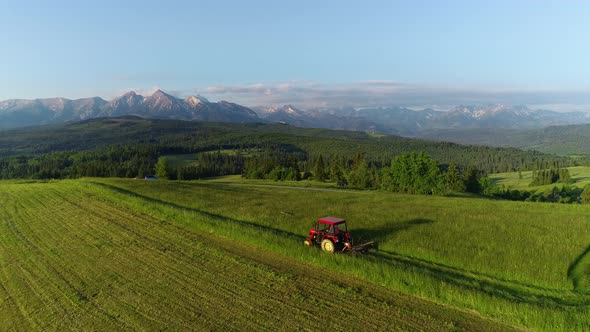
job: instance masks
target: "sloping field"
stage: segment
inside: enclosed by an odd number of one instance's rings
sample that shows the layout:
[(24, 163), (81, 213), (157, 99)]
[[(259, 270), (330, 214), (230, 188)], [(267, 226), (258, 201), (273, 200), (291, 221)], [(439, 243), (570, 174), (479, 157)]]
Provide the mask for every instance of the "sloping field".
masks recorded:
[[(548, 185), (530, 187), (529, 185), (532, 180), (532, 171), (522, 171), (520, 177), (518, 172), (500, 173), (492, 174), (488, 176), (498, 185), (503, 186), (507, 189), (511, 189), (549, 193), (553, 187), (561, 188), (564, 184), (560, 183), (556, 183)], [(590, 184), (590, 167), (586, 166), (577, 166), (568, 168), (571, 177), (575, 182), (569, 186), (574, 186), (581, 189)]]
[(570, 206), (499, 201), (482, 199), (388, 194), (377, 192), (290, 188), (238, 185), (211, 185), (206, 182), (153, 182), (110, 179), (92, 181), (120, 194), (136, 196), (153, 204), (160, 204), (263, 227), (263, 229), (286, 233), (301, 243), (316, 216), (331, 215), (346, 217), (354, 234), (361, 238), (380, 241), (380, 252), (395, 253), (456, 267), (506, 280), (529, 284), (548, 289), (573, 290), (572, 282), (567, 273), (571, 263), (590, 245), (590, 221), (585, 217), (590, 211), (590, 207), (577, 205)]
[[(287, 249), (294, 246), (292, 237), (285, 233), (260, 229), (244, 223), (230, 222), (213, 213), (195, 212), (172, 203), (163, 203), (115, 186), (107, 181), (101, 185), (90, 182), (64, 181), (45, 183), (0, 183), (0, 330), (241, 330), (434, 330), (510, 330), (508, 326), (467, 311), (458, 310), (365, 281), (347, 273), (339, 273), (319, 265), (354, 263), (354, 258), (323, 255), (314, 251), (307, 251), (311, 263), (248, 243), (254, 234), (275, 237), (274, 246), (282, 242)], [(211, 192), (214, 198), (217, 190), (232, 196), (236, 193), (249, 196), (248, 190), (220, 187)], [(150, 189), (153, 194), (174, 188), (162, 181)], [(226, 197), (227, 211), (237, 207), (236, 202)], [(115, 184), (133, 186), (140, 183), (114, 181)], [(306, 252), (298, 243), (297, 254)], [(191, 201), (201, 197), (194, 195), (184, 199)], [(199, 188), (199, 195), (208, 195)], [(234, 237), (219, 237), (225, 233)]]
[[(590, 211), (588, 206), (511, 202), (481, 199), (414, 196), (375, 192), (341, 191), (315, 188), (288, 188), (202, 182), (153, 182), (111, 179), (89, 179), (78, 183), (100, 194), (100, 198), (167, 220), (173, 220), (201, 232), (218, 234), (240, 242), (245, 242), (334, 271), (339, 271), (386, 287), (472, 310), (500, 320), (541, 330), (590, 330), (587, 318), (590, 314), (590, 260), (589, 256), (590, 228), (586, 217)], [(380, 242), (380, 250), (375, 254), (358, 258), (340, 255), (328, 256), (303, 248), (302, 241), (313, 219), (321, 215), (333, 215), (346, 217), (356, 238), (372, 239)]]

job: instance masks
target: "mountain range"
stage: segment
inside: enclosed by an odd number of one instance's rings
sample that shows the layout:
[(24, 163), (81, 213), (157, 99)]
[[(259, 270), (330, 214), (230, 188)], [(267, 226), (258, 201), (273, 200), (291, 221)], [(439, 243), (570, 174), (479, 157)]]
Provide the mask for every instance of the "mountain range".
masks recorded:
[(524, 129), (541, 128), (549, 126), (590, 123), (590, 113), (584, 112), (558, 112), (547, 110), (532, 110), (523, 105), (511, 106), (494, 104), (475, 106), (458, 106), (446, 111), (439, 111), (431, 109), (415, 110), (402, 107), (314, 109), (303, 111), (289, 105), (277, 108), (273, 107), (259, 107), (253, 108), (262, 119), (291, 124), (304, 127), (319, 127), (333, 129), (357, 130), (404, 136), (420, 136), (420, 133), (440, 129)]
[(110, 101), (97, 97), (72, 100), (63, 98), (38, 99), (30, 100), (16, 99), (0, 101), (0, 129), (40, 125), (84, 120), (101, 117), (114, 117), (132, 115), (146, 118), (209, 121), (216, 122), (262, 122), (273, 123), (277, 122), (301, 127), (359, 131), (413, 137), (420, 137), (427, 133), (430, 139), (439, 130), (496, 129), (534, 129), (552, 126), (590, 123), (590, 112), (558, 112), (547, 110), (533, 110), (523, 105), (496, 105), (457, 106), (447, 111), (429, 109), (415, 110), (403, 107), (357, 108), (348, 107), (300, 109), (292, 105), (286, 105), (278, 107), (258, 107), (250, 108), (226, 101), (212, 102), (203, 97), (191, 96), (181, 99), (159, 90), (147, 97), (139, 95), (132, 91)]
[(147, 97), (139, 95), (132, 91), (110, 101), (105, 100), (99, 97), (86, 98), (73, 100), (62, 98), (38, 99), (30, 100), (16, 99), (0, 101), (0, 129), (40, 125), (84, 120), (101, 117), (112, 117), (130, 115), (134, 115), (147, 118), (189, 120), (224, 122), (255, 122), (260, 121), (256, 113), (246, 107), (225, 101), (211, 102), (202, 97), (190, 96), (185, 99), (180, 99), (159, 90)]

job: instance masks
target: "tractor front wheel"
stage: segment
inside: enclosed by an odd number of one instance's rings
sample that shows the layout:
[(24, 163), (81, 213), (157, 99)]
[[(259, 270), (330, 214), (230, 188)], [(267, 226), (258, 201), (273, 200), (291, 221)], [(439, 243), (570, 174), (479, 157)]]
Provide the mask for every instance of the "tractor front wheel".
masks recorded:
[(306, 239), (303, 244), (305, 245), (303, 246), (310, 247), (311, 247), (312, 243), (311, 244), (310, 240)]
[(328, 253), (334, 253), (334, 244), (331, 240), (327, 239), (325, 239), (321, 242), (321, 246), (322, 250)]

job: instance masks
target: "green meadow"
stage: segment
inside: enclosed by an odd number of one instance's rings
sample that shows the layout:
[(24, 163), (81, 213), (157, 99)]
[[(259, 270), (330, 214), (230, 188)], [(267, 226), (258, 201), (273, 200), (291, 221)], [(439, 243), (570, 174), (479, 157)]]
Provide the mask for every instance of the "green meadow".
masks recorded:
[[(560, 183), (550, 184), (552, 185), (534, 186), (529, 186), (532, 180), (532, 171), (521, 171), (519, 176), (519, 172), (501, 173), (492, 174), (488, 176), (499, 186), (503, 186), (508, 189), (522, 190), (540, 192), (549, 192), (554, 187), (561, 188), (564, 184)], [(574, 183), (569, 186), (574, 186), (581, 189), (590, 184), (590, 167), (586, 166), (577, 166), (573, 167), (567, 167), (574, 182)]]
[(180, 167), (189, 166), (194, 166), (198, 165), (197, 155), (195, 154), (175, 154), (171, 155), (166, 155), (167, 160), (170, 167), (171, 168), (175, 169)]
[[(346, 330), (368, 327), (379, 330), (504, 330), (521, 327), (544, 331), (590, 329), (590, 223), (588, 206), (517, 202), (468, 197), (433, 197), (315, 187), (284, 187), (229, 177), (208, 181), (175, 182), (96, 178), (45, 182), (4, 182), (0, 184), (1, 218), (0, 329), (87, 329), (91, 327), (142, 329), (270, 329), (315, 329), (329, 311), (334, 322), (345, 321)], [(304, 247), (302, 243), (314, 219), (327, 215), (347, 218), (354, 239), (378, 241), (379, 249), (365, 256), (330, 255)], [(276, 321), (276, 316), (289, 316), (287, 326)], [(230, 320), (211, 320), (219, 313)]]
[[(188, 154), (165, 154), (164, 156), (167, 160), (169, 164), (170, 169), (176, 169), (181, 167), (192, 166), (197, 166), (198, 162), (197, 153), (190, 153)], [(218, 153), (226, 155), (234, 156), (240, 153), (244, 157), (250, 157), (259, 154), (260, 150), (258, 149), (249, 149), (245, 150), (231, 149), (218, 149), (220, 150), (206, 152), (206, 153), (213, 154)]]

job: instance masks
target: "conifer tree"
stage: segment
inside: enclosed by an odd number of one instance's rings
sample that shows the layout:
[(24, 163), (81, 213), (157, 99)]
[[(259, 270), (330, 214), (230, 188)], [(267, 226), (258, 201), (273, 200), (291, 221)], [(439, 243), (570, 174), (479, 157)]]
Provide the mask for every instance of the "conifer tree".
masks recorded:
[(457, 167), (455, 163), (452, 160), (449, 164), (447, 173), (445, 175), (445, 186), (447, 190), (458, 192), (462, 192), (465, 191), (465, 185)]
[(156, 177), (163, 179), (166, 179), (168, 176), (168, 170), (167, 172), (168, 164), (168, 159), (164, 157), (160, 157), (157, 162), (155, 167)]
[(327, 176), (326, 175), (325, 165), (324, 160), (322, 155), (320, 154), (316, 160), (313, 171), (315, 181), (316, 180), (321, 181), (325, 181)]
[(478, 193), (482, 192), (481, 191), (481, 186), (479, 181), (480, 177), (479, 171), (476, 167), (472, 166), (469, 166), (465, 172), (464, 177), (464, 181), (467, 192)]

